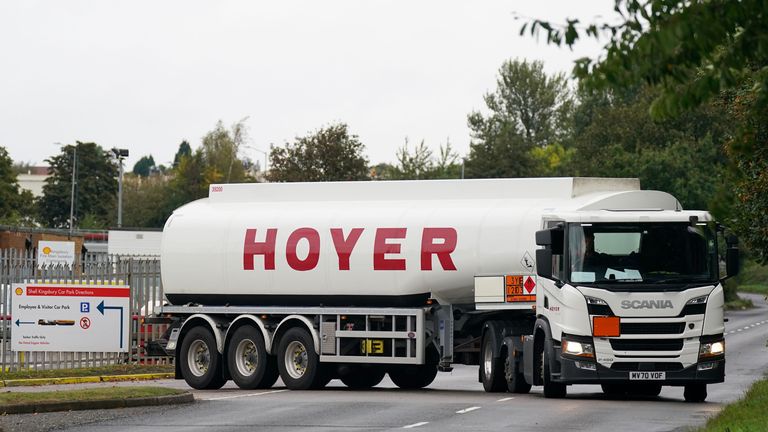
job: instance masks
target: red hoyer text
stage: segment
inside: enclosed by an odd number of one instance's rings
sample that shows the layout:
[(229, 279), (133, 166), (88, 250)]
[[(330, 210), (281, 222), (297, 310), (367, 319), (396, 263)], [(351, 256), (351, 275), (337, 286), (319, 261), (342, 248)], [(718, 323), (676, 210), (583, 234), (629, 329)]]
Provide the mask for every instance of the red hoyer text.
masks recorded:
[[(457, 231), (452, 227), (427, 227), (422, 230), (420, 261), (420, 270), (433, 270), (433, 256), (436, 256), (443, 270), (455, 271), (456, 267), (450, 255), (455, 250), (457, 242)], [(317, 267), (320, 256), (320, 235), (316, 229), (307, 227), (295, 229), (288, 237), (285, 251), (286, 261), (291, 268), (298, 271), (308, 271)], [(398, 239), (405, 239), (407, 228), (376, 228), (372, 258), (373, 270), (380, 271), (387, 270), (406, 271), (406, 259), (397, 257), (401, 252), (402, 244), (397, 242)], [(276, 241), (278, 228), (259, 229), (251, 228), (246, 230), (244, 241), (243, 270), (255, 270), (255, 256), (259, 255), (263, 257), (264, 270), (275, 270)], [(350, 271), (350, 257), (365, 228), (353, 228), (346, 231), (341, 228), (330, 228), (330, 234), (338, 259), (338, 269), (342, 271)], [(297, 245), (302, 240), (306, 240), (310, 248), (306, 257), (302, 259), (297, 256)], [(257, 233), (260, 238), (257, 242)]]

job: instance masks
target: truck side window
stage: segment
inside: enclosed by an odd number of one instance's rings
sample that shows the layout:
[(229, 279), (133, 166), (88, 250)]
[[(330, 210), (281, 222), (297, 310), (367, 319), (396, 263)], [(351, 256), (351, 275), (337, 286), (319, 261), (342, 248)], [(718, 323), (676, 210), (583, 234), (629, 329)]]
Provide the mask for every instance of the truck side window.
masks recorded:
[[(553, 254), (552, 261), (553, 266), (552, 270), (552, 274), (556, 279), (561, 280), (565, 280), (564, 258), (564, 254)], [(546, 222), (546, 229), (552, 228), (558, 225), (563, 223), (562, 221), (553, 220)]]

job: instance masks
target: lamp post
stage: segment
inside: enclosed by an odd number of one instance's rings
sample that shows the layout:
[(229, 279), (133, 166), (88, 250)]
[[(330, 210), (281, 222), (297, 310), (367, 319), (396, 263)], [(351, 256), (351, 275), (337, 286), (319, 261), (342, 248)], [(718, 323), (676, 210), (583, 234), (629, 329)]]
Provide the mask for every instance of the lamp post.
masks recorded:
[(74, 203), (75, 188), (76, 182), (76, 171), (77, 163), (76, 152), (77, 148), (76, 144), (73, 148), (72, 170), (71, 191), (70, 209), (69, 226), (69, 237), (71, 238), (73, 234)]
[(247, 145), (242, 145), (242, 147), (252, 150), (254, 150), (263, 154), (265, 159), (265, 163), (263, 169), (263, 171), (266, 175), (268, 157), (269, 153), (266, 151)]
[(119, 164), (118, 193), (118, 214), (117, 227), (120, 228), (122, 227), (122, 199), (123, 177), (123, 160), (129, 156), (129, 149), (123, 149), (113, 148), (112, 151), (115, 155), (118, 160)]
[[(71, 238), (73, 234), (74, 208), (75, 191), (76, 183), (76, 176), (77, 160), (76, 155), (77, 145), (73, 145), (72, 164), (71, 188), (70, 205), (70, 212), (68, 224), (69, 226), (69, 237)], [(56, 142), (52, 144), (60, 147), (64, 146), (61, 142)]]

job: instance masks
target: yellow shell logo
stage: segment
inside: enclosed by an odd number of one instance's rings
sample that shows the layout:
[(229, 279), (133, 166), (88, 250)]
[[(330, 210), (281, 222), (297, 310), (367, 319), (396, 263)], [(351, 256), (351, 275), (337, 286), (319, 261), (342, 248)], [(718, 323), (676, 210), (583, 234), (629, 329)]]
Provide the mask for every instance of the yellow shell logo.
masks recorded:
[(45, 255), (49, 255), (51, 252), (51, 248), (46, 246), (46, 247), (43, 248), (43, 254)]
[(18, 295), (22, 295), (23, 293), (23, 289), (21, 287), (17, 287), (15, 290), (15, 294)]

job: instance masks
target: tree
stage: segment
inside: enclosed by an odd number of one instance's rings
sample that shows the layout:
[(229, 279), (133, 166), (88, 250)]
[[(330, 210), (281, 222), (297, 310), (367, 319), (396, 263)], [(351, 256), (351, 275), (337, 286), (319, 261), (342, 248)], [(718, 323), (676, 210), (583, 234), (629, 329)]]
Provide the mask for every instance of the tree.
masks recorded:
[(0, 147), (0, 223), (7, 224), (16, 224), (32, 220), (33, 206), (34, 199), (30, 191), (20, 190), (17, 181), (17, 176), (13, 162), (4, 147)]
[(177, 152), (174, 157), (173, 168), (176, 168), (179, 164), (182, 158), (192, 156), (192, 151), (191, 147), (188, 142), (185, 140), (181, 142), (181, 143)]
[(569, 132), (573, 107), (573, 100), (565, 78), (562, 74), (549, 76), (543, 71), (543, 63), (512, 60), (504, 62), (500, 69), (495, 92), (486, 94), (485, 101), (489, 114), (485, 115), (477, 111), (470, 113), (468, 121), (472, 137), (466, 168), (468, 177), (519, 177), (543, 175), (539, 159), (532, 154), (533, 149), (562, 142)]
[(232, 126), (231, 131), (225, 128), (222, 121), (217, 122), (215, 128), (203, 137), (201, 150), (205, 171), (204, 175), (208, 183), (225, 183), (242, 182), (246, 180), (246, 173), (242, 162), (238, 157), (239, 148), (247, 138), (247, 131), (243, 119)]
[(589, 87), (620, 89), (644, 83), (660, 88), (649, 110), (654, 119), (670, 118), (700, 106), (715, 98), (723, 98), (730, 106), (735, 124), (733, 139), (726, 144), (726, 151), (739, 172), (734, 190), (739, 201), (733, 208), (737, 230), (763, 262), (768, 262), (768, 230), (753, 229), (760, 224), (762, 215), (768, 214), (768, 202), (764, 187), (768, 182), (765, 125), (768, 119), (768, 3), (760, 0), (725, 1), (616, 0), (614, 9), (621, 16), (617, 24), (594, 23), (583, 26), (575, 19), (568, 20), (562, 27), (546, 21), (537, 20), (523, 26), (521, 33), (529, 29), (533, 35), (545, 31), (548, 43), (572, 45), (582, 38), (608, 35), (609, 39), (600, 58), (578, 60), (574, 71)]
[(137, 175), (143, 177), (148, 177), (153, 171), (157, 169), (155, 162), (152, 156), (153, 155), (144, 156), (137, 161), (133, 168), (132, 172)]
[(388, 173), (388, 179), (396, 179), (403, 180), (410, 179), (414, 180), (419, 179), (439, 179), (460, 178), (461, 167), (458, 163), (459, 157), (451, 147), (450, 141), (446, 141), (445, 146), (440, 145), (438, 157), (433, 156), (432, 150), (428, 148), (423, 139), (418, 146), (413, 147), (413, 151), (409, 150), (408, 139), (406, 138), (404, 145), (397, 150), (398, 165), (392, 167)]
[(169, 180), (164, 176), (157, 175), (146, 177), (131, 175), (125, 175), (123, 183), (124, 206), (123, 211), (123, 225), (129, 227), (162, 228), (168, 218), (175, 208), (183, 204), (172, 201), (174, 197)]
[(704, 106), (673, 119), (654, 121), (649, 114), (649, 107), (659, 90), (645, 85), (625, 90), (620, 94), (609, 91), (591, 92), (582, 90), (579, 95), (580, 103), (574, 115), (574, 135), (572, 142), (574, 152), (570, 159), (570, 173), (574, 175), (612, 177), (638, 177), (645, 188), (667, 191), (676, 196), (686, 208), (710, 208), (717, 194), (718, 187), (730, 188), (730, 184), (724, 180), (727, 169), (727, 161), (722, 147), (729, 133), (725, 112), (715, 104)]
[(432, 152), (425, 144), (424, 139), (414, 148), (412, 153), (408, 148), (409, 143), (407, 137), (403, 146), (397, 150), (396, 154), (398, 163), (394, 174), (396, 179), (411, 179), (428, 178), (430, 172), (433, 168)]
[(270, 153), (270, 169), (268, 175), (268, 180), (279, 182), (314, 181), (344, 181), (369, 180), (369, 175), (367, 166), (368, 162), (364, 154), (364, 146), (360, 141), (357, 135), (350, 135), (346, 124), (338, 123), (320, 129), (305, 137), (297, 137), (294, 143), (288, 143), (283, 147), (272, 147)]
[(46, 160), (51, 167), (52, 175), (46, 179), (39, 205), (39, 217), (42, 222), (53, 227), (67, 227), (70, 211), (73, 159), (73, 154), (76, 148), (77, 163), (74, 208), (74, 225), (76, 226), (88, 215), (94, 227), (107, 227), (114, 220), (117, 191), (117, 183), (118, 169), (111, 157), (111, 152), (104, 150), (95, 143), (83, 143), (78, 141), (75, 145), (63, 146), (61, 153)]

